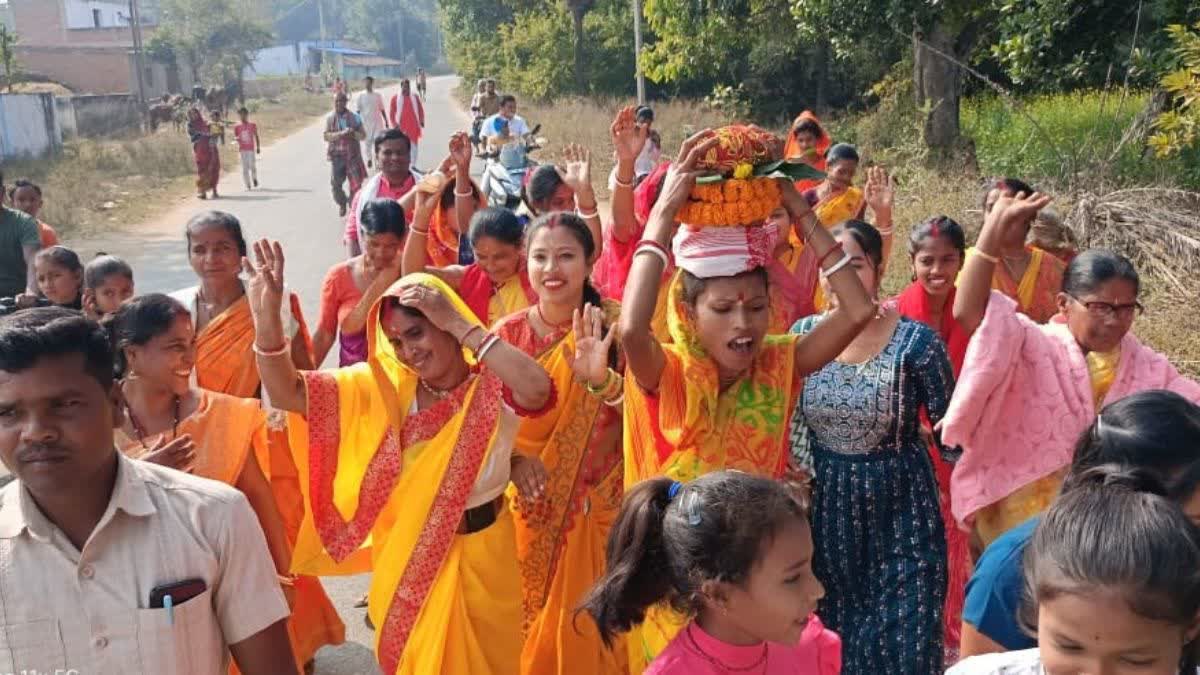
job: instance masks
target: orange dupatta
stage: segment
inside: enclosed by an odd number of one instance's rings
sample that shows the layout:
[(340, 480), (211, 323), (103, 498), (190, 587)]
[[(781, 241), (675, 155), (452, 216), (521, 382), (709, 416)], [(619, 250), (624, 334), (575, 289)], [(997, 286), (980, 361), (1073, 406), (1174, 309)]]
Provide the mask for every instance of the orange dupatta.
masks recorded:
[[(543, 496), (532, 504), (514, 500), (517, 551), (523, 590), (522, 603), (527, 636), (522, 655), (522, 675), (555, 675), (567, 672), (580, 675), (603, 675), (623, 673), (626, 665), (623, 638), (610, 649), (604, 646), (592, 621), (574, 621), (575, 609), (593, 583), (604, 573), (607, 535), (619, 511), (623, 492), (621, 464), (619, 412), (592, 395), (577, 381), (568, 360), (575, 348), (574, 331), (557, 332), (540, 339), (529, 322), (529, 312), (521, 312), (507, 318), (494, 329), (501, 338), (537, 359), (553, 379), (559, 398), (553, 410), (537, 418), (522, 418), (515, 449), (525, 456), (540, 458), (549, 476)], [(610, 326), (615, 323), (620, 305), (607, 300), (604, 305)]]
[[(1012, 277), (1006, 265), (1002, 262), (995, 265), (992, 280), (992, 288), (1015, 300), (1018, 306), (1018, 311), (1039, 323), (1045, 324), (1058, 313), (1057, 296), (1062, 290), (1062, 282), (1066, 266), (1061, 260), (1039, 248), (1030, 246), (1026, 248), (1031, 252), (1030, 261), (1019, 282)], [(974, 247), (968, 249), (968, 256), (974, 255)]]
[[(826, 161), (825, 156), (831, 144), (831, 139), (818, 118), (810, 110), (805, 110), (796, 117), (792, 124), (785, 146), (784, 157), (788, 159), (799, 159), (820, 171), (824, 172), (826, 168)], [(795, 131), (798, 126), (807, 121), (815, 123), (820, 130), (820, 134), (816, 141), (816, 145), (807, 153), (801, 150), (795, 137)], [(805, 179), (794, 182), (796, 189), (801, 192), (816, 187), (821, 183), (821, 179)]]
[(308, 399), (308, 415), (289, 415), (291, 443), (307, 507), (293, 558), (293, 571), (312, 575), (372, 573), (368, 612), (377, 627), (376, 652), (384, 672), (442, 672), (443, 654), (405, 653), (409, 640), (446, 630), (446, 626), (430, 624), (443, 608), (425, 607), (432, 589), (457, 585), (458, 566), (445, 564), (472, 538), (455, 536), (473, 485), (497, 437), (503, 393), (499, 378), (485, 369), (435, 406), (411, 414), (419, 377), (399, 360), (380, 322), (383, 304), (410, 284), (423, 284), (447, 296), (465, 318), (473, 314), (450, 288), (430, 274), (413, 274), (400, 279), (374, 304), (368, 317), (368, 361), (337, 370), (303, 372)]

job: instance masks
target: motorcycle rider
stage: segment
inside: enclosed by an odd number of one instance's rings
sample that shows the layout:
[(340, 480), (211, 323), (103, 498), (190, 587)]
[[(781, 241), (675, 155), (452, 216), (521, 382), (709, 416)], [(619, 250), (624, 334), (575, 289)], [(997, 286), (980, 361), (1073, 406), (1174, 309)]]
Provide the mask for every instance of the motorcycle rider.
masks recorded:
[(486, 139), (489, 150), (497, 150), (509, 143), (523, 138), (530, 133), (530, 129), (524, 119), (517, 115), (517, 102), (515, 96), (506, 94), (499, 98), (500, 105), (499, 112), (485, 119), (480, 132), (481, 138)]

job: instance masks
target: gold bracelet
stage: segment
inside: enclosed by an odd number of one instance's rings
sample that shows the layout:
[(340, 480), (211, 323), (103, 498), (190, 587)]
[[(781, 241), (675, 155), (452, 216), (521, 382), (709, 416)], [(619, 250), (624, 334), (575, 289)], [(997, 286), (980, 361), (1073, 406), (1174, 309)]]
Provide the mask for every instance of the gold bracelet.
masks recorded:
[(606, 373), (604, 381), (599, 385), (593, 385), (589, 382), (585, 385), (588, 392), (593, 395), (602, 397), (611, 385), (614, 377), (616, 375), (613, 369), (609, 368)]
[(999, 257), (989, 254), (978, 248), (974, 248), (974, 253), (983, 259), (993, 264), (998, 264), (1000, 261)]

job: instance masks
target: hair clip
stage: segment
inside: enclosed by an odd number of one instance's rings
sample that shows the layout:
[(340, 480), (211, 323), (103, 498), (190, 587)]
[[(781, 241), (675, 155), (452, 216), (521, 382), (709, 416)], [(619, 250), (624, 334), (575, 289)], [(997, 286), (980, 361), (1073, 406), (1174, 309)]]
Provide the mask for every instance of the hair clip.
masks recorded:
[(700, 499), (697, 491), (693, 491), (685, 497), (685, 501), (684, 508), (689, 526), (698, 526), (702, 521), (700, 510)]
[(682, 483), (678, 481), (674, 481), (670, 486), (668, 490), (668, 499), (673, 500), (676, 496), (682, 487)]

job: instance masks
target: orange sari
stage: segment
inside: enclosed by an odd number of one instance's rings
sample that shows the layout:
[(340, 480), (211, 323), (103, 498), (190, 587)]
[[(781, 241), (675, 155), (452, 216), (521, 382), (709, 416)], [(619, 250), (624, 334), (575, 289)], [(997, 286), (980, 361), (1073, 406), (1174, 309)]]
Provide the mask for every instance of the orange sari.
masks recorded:
[[(620, 675), (628, 671), (623, 638), (611, 649), (604, 647), (594, 623), (587, 617), (575, 618), (575, 609), (605, 568), (605, 545), (620, 508), (623, 491), (620, 411), (604, 404), (576, 380), (567, 358), (574, 353), (574, 332), (567, 330), (538, 338), (525, 311), (506, 318), (494, 329), (501, 338), (534, 357), (550, 374), (559, 397), (554, 409), (540, 417), (522, 419), (515, 448), (522, 455), (541, 459), (549, 476), (544, 496), (532, 505), (514, 498), (517, 552), (522, 578), (525, 640), (521, 661), (521, 675)], [(604, 303), (610, 322), (615, 322), (619, 306), (614, 302)]]
[[(260, 380), (253, 350), (254, 328), (247, 298), (243, 296), (227, 310), (213, 319), (197, 334), (195, 377), (200, 388), (242, 398), (259, 398)], [(299, 482), (299, 474), (292, 458), (284, 414), (269, 412), (267, 434), (269, 453), (262, 467), (268, 477), (290, 541), (294, 546), (304, 513), (304, 505)], [(344, 626), (323, 588), (314, 576), (297, 581), (292, 621), (301, 635), (299, 644), (305, 646), (309, 659), (326, 641), (326, 636), (344, 634)], [(311, 338), (304, 321), (298, 296), (289, 292), (289, 315), (284, 325), (295, 324), (292, 340), (301, 340), (311, 354)], [(196, 310), (195, 288), (171, 294), (195, 314)]]
[[(1058, 313), (1057, 296), (1062, 290), (1062, 282), (1066, 267), (1062, 260), (1037, 247), (1030, 246), (1026, 248), (1031, 254), (1031, 259), (1021, 279), (1017, 280), (1012, 277), (1007, 267), (1003, 262), (996, 264), (992, 279), (992, 288), (1015, 300), (1018, 305), (1018, 311), (1028, 316), (1038, 323), (1046, 323)], [(967, 256), (974, 255), (974, 248), (969, 248)]]
[[(236, 487), (252, 454), (267, 480), (271, 480), (267, 416), (257, 400), (230, 396), (203, 389), (197, 410), (178, 424), (176, 435), (190, 435), (197, 446), (193, 474)], [(295, 604), (287, 628), (298, 671), (304, 673), (304, 666), (321, 646), (342, 644), (345, 637), (344, 626), (316, 577), (298, 577), (295, 586)], [(116, 442), (119, 449), (130, 457), (139, 458), (161, 438), (161, 434), (139, 441), (118, 430)], [(275, 544), (284, 543), (289, 549), (295, 542), (284, 529), (269, 527), (270, 521), (259, 514), (266, 538)], [(237, 665), (232, 665), (229, 673), (238, 674)], [(324, 599), (323, 603), (310, 602), (313, 597)]]
[[(665, 367), (656, 393), (646, 393), (631, 375), (625, 379), (624, 426), (625, 487), (663, 474), (683, 483), (717, 470), (734, 469), (765, 476), (782, 477), (789, 455), (787, 428), (803, 382), (795, 376), (795, 348), (799, 335), (767, 335), (751, 369), (724, 392), (720, 391), (716, 368), (696, 339), (696, 330), (682, 304), (682, 282), (677, 276), (671, 285), (667, 317), (674, 344), (663, 344)], [(631, 673), (641, 673), (687, 622), (685, 618), (660, 605), (649, 609), (645, 621), (627, 636)]]

